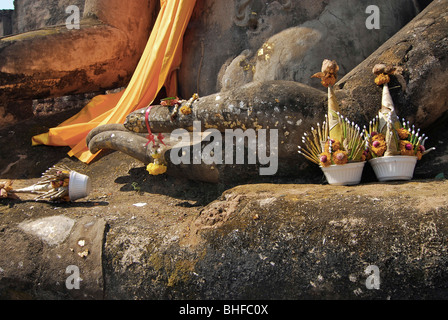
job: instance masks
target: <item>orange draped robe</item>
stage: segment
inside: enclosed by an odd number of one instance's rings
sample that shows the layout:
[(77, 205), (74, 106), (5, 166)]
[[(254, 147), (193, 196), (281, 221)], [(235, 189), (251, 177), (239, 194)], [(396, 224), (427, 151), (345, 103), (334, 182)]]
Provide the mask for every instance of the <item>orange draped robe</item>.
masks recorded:
[(50, 129), (49, 132), (32, 137), (33, 146), (44, 144), (52, 146), (69, 146), (73, 149), (67, 155), (76, 157), (83, 162), (90, 163), (97, 154), (92, 154), (89, 150), (86, 143), (86, 137), (91, 130), (101, 125), (116, 123), (124, 123), (127, 115), (136, 110), (151, 105), (161, 89), (164, 85), (169, 96), (175, 96), (177, 92), (177, 81), (176, 70), (180, 65), (182, 57), (182, 42), (184, 33), (192, 13), (196, 0), (161, 0), (161, 8), (145, 49), (136, 69), (126, 89), (118, 93), (94, 97), (80, 112), (55, 128)]

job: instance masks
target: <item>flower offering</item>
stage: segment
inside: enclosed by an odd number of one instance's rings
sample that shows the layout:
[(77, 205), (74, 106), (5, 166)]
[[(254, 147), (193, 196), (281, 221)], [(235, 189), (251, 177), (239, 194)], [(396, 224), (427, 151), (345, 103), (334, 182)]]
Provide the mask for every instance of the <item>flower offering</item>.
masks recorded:
[[(315, 163), (321, 167), (330, 184), (358, 184), (360, 180), (365, 159), (365, 141), (364, 134), (359, 126), (341, 114), (339, 103), (336, 97), (333, 87), (337, 80), (337, 73), (339, 69), (336, 61), (324, 60), (321, 72), (314, 74), (311, 78), (320, 78), (322, 85), (328, 89), (328, 112), (325, 117), (323, 124), (317, 123), (317, 128), (312, 127), (310, 132), (306, 132), (302, 138), (303, 147), (299, 146), (299, 153), (309, 160)], [(330, 167), (344, 167), (344, 170), (337, 170), (334, 168), (330, 171)], [(352, 170), (350, 164), (356, 163)], [(356, 173), (353, 179), (353, 172), (357, 172)], [(341, 175), (336, 178), (335, 175)]]

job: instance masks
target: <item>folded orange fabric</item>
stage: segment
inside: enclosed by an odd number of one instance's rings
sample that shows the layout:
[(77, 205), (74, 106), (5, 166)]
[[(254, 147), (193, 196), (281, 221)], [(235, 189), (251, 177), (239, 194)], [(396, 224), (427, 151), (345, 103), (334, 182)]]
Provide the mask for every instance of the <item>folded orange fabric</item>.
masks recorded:
[(33, 146), (39, 145), (60, 146), (69, 146), (73, 149), (67, 154), (76, 157), (84, 162), (89, 163), (98, 155), (90, 153), (85, 140), (89, 132), (96, 127), (104, 124), (123, 123), (129, 113), (152, 104), (159, 91), (165, 85), (168, 93), (173, 95), (177, 92), (176, 81), (176, 70), (180, 65), (182, 54), (182, 42), (184, 33), (192, 13), (196, 0), (161, 0), (161, 8), (155, 24), (142, 56), (130, 82), (125, 90), (114, 94), (97, 96), (77, 114), (56, 127), (43, 134), (32, 137)]

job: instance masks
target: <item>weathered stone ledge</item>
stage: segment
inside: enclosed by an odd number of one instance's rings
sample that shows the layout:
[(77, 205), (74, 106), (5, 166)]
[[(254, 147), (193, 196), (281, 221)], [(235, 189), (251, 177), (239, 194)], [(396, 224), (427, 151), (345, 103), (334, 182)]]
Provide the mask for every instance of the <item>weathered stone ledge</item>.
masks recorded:
[[(174, 202), (172, 212), (151, 207), (151, 194), (141, 198), (129, 193), (120, 197), (99, 197), (82, 204), (49, 208), (47, 204), (36, 203), (31, 210), (29, 201), (0, 206), (0, 235), (3, 251), (0, 261), (0, 294), (1, 298), (76, 299), (345, 299), (443, 299), (448, 298), (447, 249), (448, 181), (423, 180), (407, 182), (372, 183), (351, 187), (338, 187), (327, 185), (265, 184), (245, 185), (226, 190), (220, 198), (204, 207), (190, 209), (182, 202)], [(39, 217), (28, 218), (24, 212), (47, 208), (45, 216), (62, 217), (73, 220), (73, 227), (61, 243), (49, 243), (48, 238), (23, 227), (26, 222), (42, 223)], [(70, 274), (64, 273), (69, 265), (79, 266), (82, 280), (80, 290), (67, 290), (65, 283)], [(380, 290), (369, 290), (366, 286), (366, 267), (377, 266), (380, 272)], [(131, 204), (142, 200), (148, 204), (140, 208)], [(79, 246), (79, 239), (86, 240), (84, 249)], [(84, 257), (78, 253), (89, 250)]]

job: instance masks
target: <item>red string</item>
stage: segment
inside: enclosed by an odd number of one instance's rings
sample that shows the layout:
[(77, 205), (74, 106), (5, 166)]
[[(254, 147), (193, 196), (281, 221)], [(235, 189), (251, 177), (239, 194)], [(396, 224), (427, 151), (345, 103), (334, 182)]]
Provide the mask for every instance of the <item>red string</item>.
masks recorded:
[(148, 141), (145, 146), (147, 146), (152, 142), (154, 146), (155, 143), (154, 136), (151, 131), (151, 129), (149, 125), (149, 113), (153, 106), (149, 106), (146, 111), (145, 118), (146, 125), (148, 132), (149, 133), (147, 137)]
[(158, 138), (159, 141), (165, 146), (167, 145), (163, 142), (164, 137), (165, 138), (162, 134), (163, 133), (159, 133)]
[[(149, 113), (153, 106), (149, 106), (146, 111), (145, 116), (145, 121), (148, 132), (149, 133), (147, 137), (148, 141), (145, 146), (147, 146), (152, 142), (154, 147), (155, 143), (154, 135), (152, 133), (149, 123)], [(162, 134), (163, 133), (159, 133), (158, 137), (157, 137), (161, 144), (162, 143), (165, 147), (166, 145), (163, 141), (164, 137), (165, 138)]]

